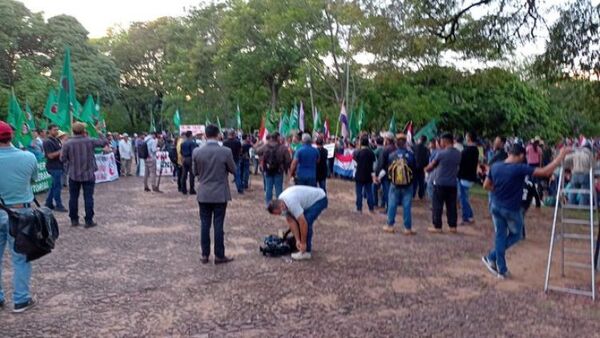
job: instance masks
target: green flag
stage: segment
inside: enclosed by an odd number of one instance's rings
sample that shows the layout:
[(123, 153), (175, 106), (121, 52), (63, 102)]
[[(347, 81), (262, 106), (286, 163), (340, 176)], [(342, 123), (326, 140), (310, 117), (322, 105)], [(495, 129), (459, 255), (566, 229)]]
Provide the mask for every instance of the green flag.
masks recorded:
[(221, 132), (222, 130), (222, 129), (219, 117), (217, 115), (217, 127), (218, 127)]
[(205, 126), (207, 126), (211, 124), (211, 123), (208, 117), (208, 113), (207, 112), (205, 122)]
[(45, 118), (41, 118), (39, 119), (38, 120), (38, 125), (40, 129), (45, 130), (47, 129), (48, 125), (48, 120)]
[(95, 117), (97, 113), (96, 109), (96, 105), (93, 99), (92, 95), (88, 95), (85, 103), (79, 118), (80, 121), (86, 123), (86, 130), (89, 136), (94, 138), (98, 138), (98, 133), (96, 129), (96, 124), (98, 123), (98, 119)]
[(236, 125), (237, 129), (242, 129), (241, 114), (239, 106), (239, 104), (237, 105), (236, 118)]
[(173, 121), (176, 131), (177, 134), (179, 134), (180, 130), (181, 120), (179, 110), (177, 109), (173, 117)]
[(396, 133), (396, 125), (395, 114), (393, 114), (391, 119), (390, 122), (389, 126), (388, 131), (394, 134)]
[[(23, 143), (23, 139), (24, 129), (27, 128), (27, 124), (25, 122), (25, 116), (22, 111), (13, 90), (10, 97), (9, 102), (7, 122), (14, 130), (13, 144), (19, 148), (23, 148), (29, 144)], [(27, 130), (24, 131), (27, 133)]]
[(433, 119), (423, 127), (413, 136), (413, 140), (418, 140), (421, 136), (425, 136), (430, 140), (434, 138), (436, 136), (437, 132), (437, 120)]
[(35, 118), (27, 101), (26, 100), (25, 112), (25, 116), (23, 130), (22, 142), (26, 145), (30, 145), (33, 139), (33, 131), (36, 130)]
[(364, 131), (365, 113), (363, 104), (361, 104), (359, 112), (357, 127), (360, 132)]
[(71, 116), (78, 119), (80, 111), (80, 105), (76, 98), (75, 84), (71, 68), (70, 49), (66, 47), (62, 72), (59, 84), (60, 85), (58, 97), (58, 114), (67, 119), (68, 123), (68, 129), (66, 125), (64, 132), (71, 132)]
[(60, 130), (69, 131), (70, 119), (68, 114), (59, 114), (58, 107), (58, 100), (55, 89), (50, 89), (44, 111), (44, 116), (52, 123), (56, 125)]
[(280, 134), (284, 137), (288, 137), (290, 134), (290, 120), (287, 113), (283, 112), (282, 117), (281, 115), (280, 130)]
[(290, 113), (289, 122), (289, 126), (290, 132), (298, 131), (299, 129), (299, 115), (298, 108), (294, 103), (294, 105), (291, 112)]
[(265, 124), (265, 129), (269, 132), (267, 133), (272, 133), (276, 131), (277, 129), (277, 122), (276, 122), (272, 112), (269, 110), (267, 113)]
[(350, 134), (350, 138), (353, 139), (359, 135), (360, 130), (359, 130), (354, 111), (351, 111), (349, 119), (349, 126)]
[(105, 114), (101, 112), (100, 99), (100, 97), (98, 93), (94, 111), (94, 117), (93, 115), (95, 125), (97, 125), (100, 129), (100, 131), (104, 134), (106, 134), (106, 125)]
[(313, 129), (318, 132), (322, 132), (323, 124), (321, 119), (321, 115), (319, 111), (317, 110), (316, 110), (314, 123), (313, 128)]

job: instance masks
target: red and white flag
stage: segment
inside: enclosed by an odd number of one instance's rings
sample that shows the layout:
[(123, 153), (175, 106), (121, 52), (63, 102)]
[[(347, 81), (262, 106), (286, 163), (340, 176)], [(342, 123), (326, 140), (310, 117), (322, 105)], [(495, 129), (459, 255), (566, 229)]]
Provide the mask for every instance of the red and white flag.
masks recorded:
[(412, 143), (413, 129), (413, 121), (409, 121), (405, 126), (404, 131), (404, 133), (407, 137), (407, 141), (410, 145)]
[(261, 120), (261, 122), (259, 132), (259, 139), (264, 142), (266, 141), (266, 138), (268, 134), (268, 132), (265, 127), (265, 120), (264, 116)]

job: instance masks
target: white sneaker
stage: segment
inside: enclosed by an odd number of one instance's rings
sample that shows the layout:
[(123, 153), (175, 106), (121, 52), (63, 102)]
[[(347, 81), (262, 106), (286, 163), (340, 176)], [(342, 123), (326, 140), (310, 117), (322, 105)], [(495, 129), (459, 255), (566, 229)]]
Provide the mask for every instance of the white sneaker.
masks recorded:
[(291, 254), (291, 258), (294, 260), (308, 260), (312, 258), (312, 256), (310, 252), (296, 252)]

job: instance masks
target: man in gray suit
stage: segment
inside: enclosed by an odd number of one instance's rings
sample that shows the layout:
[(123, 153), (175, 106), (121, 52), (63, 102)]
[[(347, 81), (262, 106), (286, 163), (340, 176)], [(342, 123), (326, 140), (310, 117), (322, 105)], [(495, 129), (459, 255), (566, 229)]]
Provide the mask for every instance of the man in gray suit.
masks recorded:
[(228, 173), (235, 175), (236, 169), (231, 149), (218, 145), (219, 128), (214, 125), (207, 125), (205, 132), (207, 140), (205, 145), (194, 149), (192, 156), (192, 170), (198, 182), (197, 196), (201, 225), (201, 262), (204, 264), (208, 263), (210, 254), (210, 229), (214, 219), (214, 244), (215, 265), (231, 262), (233, 258), (225, 256), (224, 237), (223, 227), (227, 204), (231, 199), (229, 186)]

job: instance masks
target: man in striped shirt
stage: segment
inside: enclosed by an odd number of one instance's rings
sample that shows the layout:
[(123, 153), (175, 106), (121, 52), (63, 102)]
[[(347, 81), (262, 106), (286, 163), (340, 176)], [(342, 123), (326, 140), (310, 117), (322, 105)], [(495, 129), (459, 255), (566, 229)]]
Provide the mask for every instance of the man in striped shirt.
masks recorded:
[(86, 123), (75, 122), (72, 128), (74, 136), (69, 139), (63, 146), (60, 160), (67, 165), (69, 180), (69, 216), (71, 220), (71, 226), (79, 226), (78, 203), (80, 190), (83, 188), (83, 192), (85, 209), (85, 228), (93, 227), (97, 225), (93, 220), (94, 214), (93, 204), (94, 202), (93, 197), (95, 182), (95, 172), (97, 168), (95, 157), (95, 148), (102, 148), (108, 144), (107, 138), (100, 134), (100, 139), (91, 139), (86, 135)]

